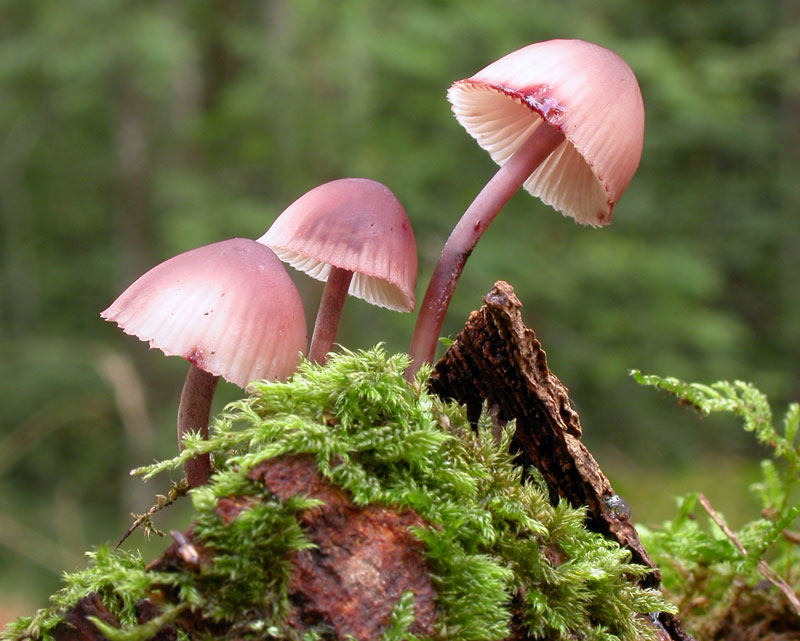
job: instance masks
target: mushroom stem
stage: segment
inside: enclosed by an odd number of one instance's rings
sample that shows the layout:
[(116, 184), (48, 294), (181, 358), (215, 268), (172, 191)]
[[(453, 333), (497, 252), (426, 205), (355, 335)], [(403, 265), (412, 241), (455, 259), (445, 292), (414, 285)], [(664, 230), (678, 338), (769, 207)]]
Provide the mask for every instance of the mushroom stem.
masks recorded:
[(445, 315), (461, 273), (468, 258), (483, 233), (497, 214), (533, 172), (564, 140), (564, 134), (558, 129), (543, 121), (484, 187), (462, 216), (446, 242), (436, 265), (419, 312), (410, 348), (412, 363), (406, 371), (406, 379), (411, 380), (422, 364), (432, 362)]
[(322, 295), (309, 350), (309, 360), (315, 363), (325, 364), (326, 356), (331, 350), (337, 333), (339, 322), (347, 293), (353, 276), (352, 271), (332, 266)]
[[(177, 438), (180, 452), (184, 449), (183, 438), (185, 434), (191, 431), (200, 432), (204, 438), (208, 439), (208, 426), (212, 401), (219, 377), (208, 373), (192, 364), (183, 387), (178, 411), (177, 424)], [(184, 464), (185, 475), (190, 488), (196, 487), (206, 484), (210, 475), (211, 466), (209, 453), (194, 457)]]

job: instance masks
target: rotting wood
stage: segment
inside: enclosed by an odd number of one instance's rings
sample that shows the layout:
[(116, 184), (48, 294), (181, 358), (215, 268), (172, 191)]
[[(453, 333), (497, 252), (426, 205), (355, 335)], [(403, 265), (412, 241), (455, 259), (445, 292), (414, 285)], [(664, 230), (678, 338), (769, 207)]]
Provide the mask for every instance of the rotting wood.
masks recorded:
[(90, 618), (95, 618), (111, 626), (118, 627), (119, 623), (117, 619), (104, 604), (99, 594), (92, 592), (78, 601), (64, 616), (62, 621), (55, 626), (50, 634), (58, 641), (105, 641), (105, 638)]
[[(574, 506), (587, 506), (587, 527), (615, 539), (631, 552), (634, 561), (654, 569), (642, 582), (645, 587), (659, 587), (660, 573), (643, 546), (631, 521), (628, 509), (581, 440), (582, 427), (565, 386), (548, 368), (546, 354), (532, 329), (526, 327), (522, 319), (521, 303), (508, 283), (497, 281), (480, 310), (472, 312), (464, 328), (435, 367), (429, 384), (432, 391), (443, 398), (456, 400), (466, 406), (469, 420), (476, 421), (485, 403), (493, 419), (500, 424), (516, 419), (516, 429), (512, 447), (517, 449), (519, 462), (525, 469), (536, 468), (545, 479), (554, 502), (563, 497)], [(691, 639), (673, 616), (661, 615), (658, 622), (671, 639)]]
[[(509, 284), (498, 282), (479, 311), (472, 313), (465, 328), (436, 367), (430, 386), (438, 395), (464, 402), (473, 421), (486, 403), (497, 423), (517, 419), (516, 443), (521, 464), (539, 468), (554, 495), (589, 508), (589, 526), (615, 538), (632, 552), (634, 560), (655, 569), (624, 510), (614, 503), (614, 489), (580, 439), (580, 418), (572, 406), (567, 389), (547, 367), (546, 356), (533, 332), (521, 322), (520, 303)], [(298, 494), (319, 499), (323, 504), (300, 514), (303, 527), (317, 548), (297, 553), (292, 559), (293, 570), (290, 586), (291, 624), (300, 631), (319, 621), (327, 621), (338, 638), (350, 637), (364, 641), (380, 638), (393, 606), (404, 591), (415, 592), (415, 620), (410, 631), (420, 637), (432, 634), (437, 617), (436, 594), (420, 541), (409, 532), (409, 527), (426, 525), (415, 512), (375, 506), (355, 507), (346, 492), (323, 479), (310, 457), (286, 456), (263, 462), (250, 471), (250, 479), (261, 482), (272, 494), (283, 500)], [(158, 571), (195, 570), (213, 561), (213, 555), (194, 536), (191, 528), (182, 533), (172, 532), (174, 542), (147, 568)], [(70, 623), (55, 631), (56, 641), (100, 641), (103, 637), (87, 616), (98, 616), (112, 625), (119, 625), (94, 594), (78, 603), (64, 618)], [(175, 622), (190, 638), (225, 635), (225, 624), (204, 619), (188, 609)], [(136, 607), (140, 624), (158, 615), (161, 606), (179, 601), (179, 595), (158, 589)], [(693, 641), (674, 616), (650, 616), (658, 638), (667, 641)], [(215, 511), (226, 524), (260, 499), (250, 496), (220, 498)], [(515, 605), (508, 640), (526, 638)], [(175, 641), (176, 625), (167, 625), (153, 638), (159, 641)], [(655, 570), (646, 585), (656, 588), (660, 578)]]
[[(424, 557), (423, 544), (410, 531), (411, 526), (426, 526), (425, 522), (413, 511), (381, 506), (355, 506), (346, 491), (333, 485), (319, 473), (312, 457), (288, 455), (260, 463), (247, 475), (253, 480), (261, 482), (275, 496), (282, 500), (298, 495), (321, 500), (321, 505), (301, 512), (299, 516), (307, 536), (316, 546), (299, 552), (291, 557), (292, 570), (289, 588), (290, 611), (288, 616), (292, 626), (302, 633), (319, 621), (328, 623), (336, 637), (370, 641), (378, 639), (388, 625), (393, 607), (404, 592), (414, 592), (415, 621), (411, 624), (410, 632), (418, 636), (433, 635), (438, 614), (436, 606), (436, 590)], [(213, 557), (193, 535), (191, 528), (178, 536), (159, 558), (149, 564), (148, 569), (163, 572), (195, 568), (213, 562)], [(219, 499), (215, 510), (225, 524), (231, 523), (241, 511), (253, 506), (259, 500), (252, 496), (237, 496)], [(178, 621), (182, 628), (203, 635), (223, 636), (225, 632), (219, 625), (188, 613)], [(166, 601), (176, 601), (177, 595), (165, 594)]]
[(575, 506), (587, 506), (589, 523), (592, 529), (613, 537), (632, 552), (634, 561), (655, 569), (647, 578), (648, 587), (659, 583), (658, 571), (641, 544), (637, 534), (609, 481), (580, 439), (582, 429), (579, 417), (570, 400), (567, 389), (548, 367), (545, 353), (533, 330), (523, 325), (520, 302), (509, 283), (499, 281), (485, 298), (481, 309), (471, 314), (465, 327), (437, 364), (430, 382), (431, 389), (441, 397), (456, 400), (466, 406), (470, 420), (476, 420), (485, 402), (490, 412), (501, 424), (516, 418), (516, 431), (513, 443), (518, 450), (518, 461), (526, 468), (535, 467), (544, 476), (553, 498), (562, 497)]

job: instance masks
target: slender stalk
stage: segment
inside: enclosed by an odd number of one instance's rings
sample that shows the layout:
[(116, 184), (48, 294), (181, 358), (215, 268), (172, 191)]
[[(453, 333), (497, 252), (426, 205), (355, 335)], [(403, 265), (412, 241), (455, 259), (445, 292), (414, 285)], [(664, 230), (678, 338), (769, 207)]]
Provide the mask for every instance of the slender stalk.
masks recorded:
[(353, 276), (353, 272), (332, 266), (323, 293), (317, 315), (309, 352), (309, 359), (315, 363), (324, 364), (327, 354), (331, 351), (337, 332), (339, 322), (347, 293)]
[[(191, 431), (200, 432), (207, 440), (211, 404), (219, 377), (208, 373), (192, 364), (183, 387), (178, 411), (177, 424), (177, 438), (180, 452), (184, 449), (183, 438), (186, 433)], [(185, 463), (184, 470), (190, 488), (197, 487), (207, 483), (211, 471), (210, 455), (206, 454), (194, 457)]]
[(480, 238), (497, 214), (530, 175), (555, 149), (564, 139), (563, 132), (543, 122), (530, 136), (484, 187), (462, 216), (446, 242), (429, 284), (418, 315), (410, 350), (412, 362), (406, 372), (406, 378), (410, 380), (422, 364), (432, 362), (445, 315), (461, 273), (468, 258)]

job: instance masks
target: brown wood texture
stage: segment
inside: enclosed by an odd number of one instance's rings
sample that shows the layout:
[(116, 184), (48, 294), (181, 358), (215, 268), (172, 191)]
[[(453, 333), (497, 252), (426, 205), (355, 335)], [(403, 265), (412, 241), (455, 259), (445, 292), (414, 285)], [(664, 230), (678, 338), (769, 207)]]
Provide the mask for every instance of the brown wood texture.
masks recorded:
[(620, 498), (616, 495), (610, 482), (580, 439), (582, 429), (580, 419), (569, 398), (568, 390), (548, 368), (546, 355), (533, 330), (523, 325), (520, 302), (509, 283), (499, 281), (486, 297), (480, 310), (472, 313), (465, 327), (436, 366), (429, 387), (441, 397), (454, 399), (465, 405), (471, 420), (476, 420), (485, 402), (490, 412), (501, 424), (516, 419), (514, 443), (518, 451), (518, 461), (526, 468), (535, 467), (544, 476), (553, 498), (562, 497), (575, 506), (587, 506), (589, 522), (593, 529), (617, 539), (621, 545), (631, 550), (635, 561), (655, 569), (646, 581), (650, 586), (659, 582), (657, 571), (642, 545)]
[[(424, 556), (424, 545), (409, 531), (412, 526), (427, 527), (426, 523), (413, 511), (382, 506), (355, 506), (346, 491), (333, 485), (319, 474), (312, 456), (284, 456), (265, 461), (251, 470), (249, 477), (264, 484), (271, 494), (282, 500), (301, 495), (323, 501), (320, 506), (302, 511), (298, 516), (307, 536), (316, 547), (295, 553), (291, 559), (292, 569), (289, 587), (289, 623), (301, 634), (322, 621), (330, 626), (336, 638), (352, 638), (361, 641), (377, 641), (388, 627), (392, 610), (404, 592), (414, 592), (415, 619), (408, 631), (417, 636), (433, 636), (438, 615), (436, 589)], [(195, 539), (191, 528), (182, 533), (172, 532), (173, 542), (160, 557), (149, 564), (148, 569), (165, 572), (181, 569), (195, 571), (214, 562), (213, 554)], [(220, 623), (208, 621), (191, 612), (182, 613), (178, 623), (191, 637), (207, 635), (222, 636), (226, 631)], [(254, 505), (259, 499), (252, 496), (232, 496), (219, 499), (215, 511), (225, 524), (231, 524), (238, 514)], [(159, 600), (177, 602), (177, 595), (166, 592), (159, 595)]]
[[(623, 499), (616, 494), (610, 482), (581, 440), (582, 428), (566, 387), (548, 368), (546, 354), (532, 329), (526, 327), (522, 319), (521, 303), (508, 283), (499, 280), (486, 297), (480, 310), (472, 312), (464, 328), (435, 367), (430, 383), (430, 389), (442, 398), (455, 400), (465, 405), (470, 420), (477, 420), (484, 404), (497, 425), (516, 420), (514, 443), (520, 464), (526, 469), (535, 468), (542, 474), (549, 488), (552, 500), (565, 499), (575, 506), (587, 506), (587, 527), (619, 541), (620, 545), (630, 550), (634, 561), (653, 569), (642, 582), (645, 587), (659, 587), (660, 573), (642, 544), (630, 519), (630, 513)], [(674, 616), (661, 615), (654, 622), (666, 638), (684, 640), (691, 639)]]

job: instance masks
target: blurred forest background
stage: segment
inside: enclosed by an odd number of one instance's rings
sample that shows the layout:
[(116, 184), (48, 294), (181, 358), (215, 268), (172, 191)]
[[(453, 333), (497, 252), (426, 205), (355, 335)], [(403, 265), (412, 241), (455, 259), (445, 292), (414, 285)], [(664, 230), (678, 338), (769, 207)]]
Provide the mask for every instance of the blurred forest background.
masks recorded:
[[(151, 350), (98, 315), (137, 276), (172, 254), (234, 236), (257, 238), (292, 200), (323, 181), (348, 176), (370, 177), (390, 185), (405, 206), (416, 232), (420, 256), (419, 300), (449, 229), (495, 170), (492, 161), (455, 122), (444, 96), (448, 85), (524, 44), (556, 37), (578, 37), (609, 47), (627, 59), (639, 78), (648, 114), (643, 162), (607, 229), (582, 229), (524, 193), (517, 194), (486, 234), (467, 265), (444, 329), (453, 336), (497, 278), (512, 282), (558, 376), (566, 383), (583, 418), (586, 441), (638, 520), (650, 524), (671, 513), (675, 493), (701, 488), (733, 522), (753, 508), (746, 493), (761, 453), (733, 420), (703, 419), (631, 381), (629, 368), (707, 382), (738, 378), (751, 381), (771, 396), (777, 414), (800, 393), (800, 4), (793, 0), (656, 0), (420, 1), (0, 0), (0, 584), (0, 618), (33, 612), (58, 585), (60, 572), (80, 567), (84, 549), (118, 538), (129, 523), (129, 512), (145, 510), (170, 479), (142, 482), (127, 475), (131, 467), (173, 455), (175, 414), (186, 363)], [(399, 315), (350, 299), (338, 340), (353, 349), (383, 341), (391, 351), (407, 350), (415, 315)], [(292, 271), (312, 319), (322, 287)], [(135, 535), (128, 544), (152, 556), (164, 545)], [(222, 384), (215, 407), (242, 394), (232, 385)], [(156, 523), (184, 527), (180, 506)]]

